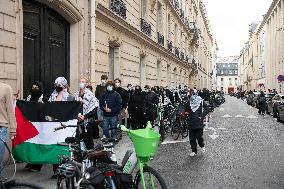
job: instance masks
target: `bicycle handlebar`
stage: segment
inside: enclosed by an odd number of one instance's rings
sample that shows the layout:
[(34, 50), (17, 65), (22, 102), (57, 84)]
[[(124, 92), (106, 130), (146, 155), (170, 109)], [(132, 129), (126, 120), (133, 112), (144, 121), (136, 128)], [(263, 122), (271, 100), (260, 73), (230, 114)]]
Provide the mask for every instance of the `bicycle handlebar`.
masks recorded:
[(60, 127), (56, 127), (54, 130), (54, 133), (56, 131), (70, 127), (74, 127), (73, 128), (78, 126), (76, 125), (66, 125), (61, 123), (61, 126)]

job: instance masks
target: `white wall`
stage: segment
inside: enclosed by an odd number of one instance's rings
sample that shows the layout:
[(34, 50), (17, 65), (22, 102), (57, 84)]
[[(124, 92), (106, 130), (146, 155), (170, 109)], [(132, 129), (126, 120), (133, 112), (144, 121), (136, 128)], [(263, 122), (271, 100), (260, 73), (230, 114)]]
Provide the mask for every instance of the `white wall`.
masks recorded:
[[(228, 93), (228, 87), (234, 87), (234, 92), (238, 91), (237, 90), (237, 88), (239, 84), (239, 80), (238, 76), (217, 76), (217, 90), (221, 90), (221, 87), (223, 87), (223, 91), (226, 93)], [(229, 79), (230, 77), (232, 81), (232, 85), (230, 85), (230, 83)], [(222, 77), (223, 79), (223, 84), (222, 86), (221, 79)], [(235, 83), (235, 78), (237, 78), (237, 83)]]

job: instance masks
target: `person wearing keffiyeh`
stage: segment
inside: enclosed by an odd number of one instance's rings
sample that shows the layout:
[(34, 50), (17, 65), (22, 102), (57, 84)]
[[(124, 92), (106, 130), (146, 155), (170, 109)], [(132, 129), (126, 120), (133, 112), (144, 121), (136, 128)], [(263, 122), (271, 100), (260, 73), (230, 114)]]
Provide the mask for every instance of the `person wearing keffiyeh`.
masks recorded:
[(55, 88), (51, 95), (49, 99), (50, 102), (55, 101), (71, 101), (73, 100), (69, 97), (71, 97), (68, 91), (67, 90), (67, 80), (63, 77), (59, 77), (55, 80), (54, 84), (54, 88)]
[[(99, 105), (99, 101), (98, 100), (95, 96), (90, 90), (86, 88), (89, 81), (85, 78), (81, 78), (80, 81), (79, 85), (79, 89), (74, 95), (76, 101), (80, 101), (81, 103), (81, 112), (80, 110), (81, 115), (79, 115), (79, 121), (85, 121), (86, 123), (86, 130), (83, 134), (83, 139), (85, 143), (87, 149), (91, 149), (94, 148), (93, 135), (94, 131), (92, 130), (97, 129), (92, 127), (98, 127), (97, 122), (93, 121), (91, 122), (86, 120), (91, 118), (97, 121), (97, 109)], [(94, 126), (93, 123), (96, 123)]]
[(192, 151), (189, 156), (195, 156), (197, 153), (197, 141), (201, 149), (202, 152), (205, 152), (203, 134), (203, 129), (204, 127), (203, 120), (205, 117), (209, 112), (209, 108), (208, 106), (198, 94), (197, 90), (195, 89), (191, 91), (191, 96), (189, 101), (190, 111), (188, 119), (189, 127), (189, 138)]
[[(55, 88), (51, 95), (49, 99), (50, 102), (57, 101), (73, 101), (75, 100), (73, 96), (69, 94), (68, 90), (67, 92), (68, 83), (67, 85), (67, 80), (63, 77), (59, 77), (55, 80), (54, 84), (54, 88)], [(52, 177), (52, 178), (56, 178), (58, 176), (55, 174), (57, 169), (59, 165), (58, 164), (54, 164), (53, 166), (53, 170), (54, 174)]]

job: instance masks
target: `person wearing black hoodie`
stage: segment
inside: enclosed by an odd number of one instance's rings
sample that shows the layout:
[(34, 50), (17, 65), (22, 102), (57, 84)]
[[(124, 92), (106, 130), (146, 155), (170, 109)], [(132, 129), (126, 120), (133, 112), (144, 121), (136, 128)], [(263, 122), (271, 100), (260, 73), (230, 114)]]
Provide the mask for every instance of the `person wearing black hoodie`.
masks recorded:
[(210, 112), (208, 106), (200, 96), (198, 96), (198, 93), (196, 89), (194, 89), (190, 98), (190, 104), (189, 102), (190, 108), (190, 113), (188, 118), (189, 128), (189, 138), (192, 151), (190, 154), (191, 158), (197, 154), (197, 141), (201, 149), (202, 152), (205, 152), (203, 134), (203, 130), (204, 126), (203, 121), (206, 115)]
[[(145, 122), (146, 124), (149, 120), (153, 125), (153, 123), (157, 115), (156, 106), (158, 105), (159, 101), (159, 99), (157, 93), (152, 90), (151, 92), (151, 89), (149, 85), (147, 85), (146, 84), (144, 93), (145, 99), (146, 106), (145, 104), (146, 110)], [(155, 86), (156, 90), (158, 89)]]
[[(122, 108), (122, 99), (119, 93), (115, 91), (114, 90), (114, 86), (112, 81), (108, 81), (106, 85), (107, 89), (105, 94), (101, 97), (99, 104), (100, 104), (100, 108), (103, 112), (103, 133), (106, 138), (106, 140), (111, 139), (113, 139), (117, 141), (117, 131), (116, 127), (118, 122), (118, 116)], [(111, 135), (109, 134), (109, 130), (111, 130)]]
[[(43, 87), (41, 82), (37, 81), (35, 81), (32, 85), (30, 90), (30, 94), (27, 98), (26, 101), (34, 102), (45, 103), (49, 100), (48, 99), (47, 97), (43, 95)], [(41, 170), (42, 166), (42, 164), (27, 164), (25, 167), (25, 169), (27, 169), (33, 172), (36, 172)]]
[(134, 92), (131, 96), (128, 105), (128, 110), (130, 118), (130, 124), (133, 130), (134, 129), (140, 129), (144, 128), (145, 124), (145, 118), (144, 118), (146, 113), (145, 104), (145, 97), (140, 86), (136, 84)]

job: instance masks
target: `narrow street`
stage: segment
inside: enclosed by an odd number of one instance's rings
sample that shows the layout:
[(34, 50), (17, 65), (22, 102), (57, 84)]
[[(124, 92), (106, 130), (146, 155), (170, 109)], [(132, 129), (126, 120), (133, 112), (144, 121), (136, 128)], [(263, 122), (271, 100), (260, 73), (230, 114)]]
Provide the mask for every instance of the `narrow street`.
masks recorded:
[[(232, 97), (226, 96), (226, 103), (216, 109), (212, 116), (209, 127), (204, 133), (206, 148), (205, 155), (199, 151), (197, 156), (193, 158), (189, 156), (190, 150), (189, 142), (183, 142), (172, 143), (170, 138), (160, 146), (158, 153), (152, 162), (152, 166), (160, 172), (165, 179), (169, 189), (183, 189), (200, 188), (204, 189), (223, 188), (263, 188), (276, 189), (284, 188), (284, 125), (278, 122), (271, 116), (259, 116), (256, 109), (249, 106), (243, 101)], [(49, 179), (52, 174), (52, 166), (45, 166), (40, 173), (33, 173), (23, 170), (23, 164), (18, 164), (17, 179), (28, 181), (42, 185), (45, 188), (56, 188), (56, 180)], [(121, 159), (126, 149), (131, 147), (130, 142), (125, 136), (124, 139), (117, 147), (118, 159)]]
[(166, 144), (162, 145), (157, 156), (153, 162), (154, 165), (166, 179), (169, 188), (174, 189), (205, 188), (268, 188), (273, 189), (280, 188), (284, 188), (284, 125), (276, 121), (272, 116), (266, 115), (265, 117), (259, 116), (256, 109), (249, 106), (243, 101), (232, 97), (226, 96), (226, 103), (216, 109), (212, 116), (210, 123), (211, 128), (204, 132), (206, 147), (206, 153), (202, 154), (199, 150), (197, 157), (189, 157), (190, 149), (189, 142), (172, 144)]

